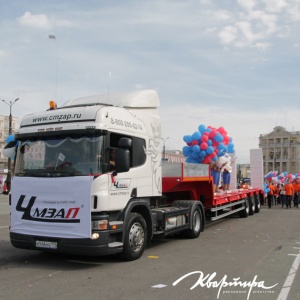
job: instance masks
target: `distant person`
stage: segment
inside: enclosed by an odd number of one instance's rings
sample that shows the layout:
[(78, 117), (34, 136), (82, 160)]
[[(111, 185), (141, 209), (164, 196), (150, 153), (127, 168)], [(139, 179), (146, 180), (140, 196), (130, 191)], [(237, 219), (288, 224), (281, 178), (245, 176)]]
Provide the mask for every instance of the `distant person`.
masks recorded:
[(273, 181), (270, 181), (267, 188), (269, 189), (269, 191), (267, 195), (267, 197), (268, 207), (271, 208), (272, 204), (274, 201), (275, 188), (272, 182)]
[(286, 209), (291, 208), (291, 203), (294, 193), (294, 188), (292, 184), (291, 183), (290, 177), (289, 179), (288, 177), (287, 182), (284, 186), (284, 188), (286, 196)]
[(286, 204), (286, 193), (284, 188), (284, 184), (281, 184), (280, 187), (280, 199), (282, 207), (283, 208)]
[(241, 188), (245, 189), (249, 189), (249, 187), (248, 183), (244, 180), (242, 183)]
[(5, 181), (7, 191), (8, 195), (11, 189), (11, 174), (9, 171), (8, 173)]
[(299, 204), (299, 200), (300, 184), (300, 178), (296, 178), (292, 185), (293, 185), (294, 191), (294, 207), (298, 208)]

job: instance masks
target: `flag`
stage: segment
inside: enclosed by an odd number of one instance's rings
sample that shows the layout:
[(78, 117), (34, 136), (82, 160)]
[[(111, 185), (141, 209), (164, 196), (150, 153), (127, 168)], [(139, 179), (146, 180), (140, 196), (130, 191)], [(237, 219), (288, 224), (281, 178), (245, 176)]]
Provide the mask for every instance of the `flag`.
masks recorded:
[(65, 157), (66, 156), (61, 153), (59, 153), (58, 160), (64, 161)]
[(56, 37), (56, 36), (51, 34), (49, 35), (48, 36), (49, 39), (54, 39), (55, 41)]

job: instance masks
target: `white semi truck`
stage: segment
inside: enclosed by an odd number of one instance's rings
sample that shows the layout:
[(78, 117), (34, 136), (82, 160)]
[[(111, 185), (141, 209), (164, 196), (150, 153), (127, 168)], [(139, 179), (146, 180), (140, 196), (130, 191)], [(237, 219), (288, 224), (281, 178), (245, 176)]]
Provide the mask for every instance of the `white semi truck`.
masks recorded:
[[(180, 232), (191, 238), (197, 238), (204, 227), (206, 217), (216, 219), (229, 214), (238, 212), (244, 217), (259, 209), (259, 200), (263, 193), (259, 190), (245, 191), (237, 191), (232, 195), (214, 196), (212, 179), (209, 173), (209, 166), (196, 164), (162, 164), (161, 153), (161, 123), (158, 110), (159, 100), (157, 93), (151, 89), (125, 94), (117, 94), (94, 96), (72, 100), (58, 108), (52, 103), (51, 108), (46, 111), (25, 116), (15, 136), (17, 143), (16, 150), (15, 169), (10, 196), (11, 214), (10, 238), (12, 245), (19, 248), (85, 255), (96, 255), (119, 254), (123, 259), (136, 260), (142, 255), (148, 241), (155, 237), (162, 237)], [(116, 153), (114, 162), (111, 156), (112, 151)]]

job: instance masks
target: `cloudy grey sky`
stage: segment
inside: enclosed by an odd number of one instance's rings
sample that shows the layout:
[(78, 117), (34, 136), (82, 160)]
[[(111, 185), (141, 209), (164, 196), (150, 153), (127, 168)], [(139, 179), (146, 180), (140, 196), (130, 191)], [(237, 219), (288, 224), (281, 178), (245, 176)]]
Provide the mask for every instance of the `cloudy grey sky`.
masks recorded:
[[(270, 133), (278, 124), (289, 130), (300, 131), (300, 0), (114, 0), (63, 0), (42, 1), (38, 0), (0, 0), (0, 97), (8, 102), (20, 98), (12, 107), (13, 114), (21, 119), (26, 114), (47, 109), (49, 100), (56, 98), (58, 106), (73, 98), (108, 92), (123, 92), (142, 89), (155, 89), (159, 94), (161, 103), (162, 137), (167, 138), (166, 149), (183, 149), (183, 136), (194, 133), (200, 124), (223, 127), (233, 139), (237, 157), (241, 163), (249, 162), (249, 149), (258, 148), (258, 135)], [(0, 101), (0, 115), (9, 114), (9, 107)], [(55, 35), (56, 39), (49, 39), (49, 34)]]

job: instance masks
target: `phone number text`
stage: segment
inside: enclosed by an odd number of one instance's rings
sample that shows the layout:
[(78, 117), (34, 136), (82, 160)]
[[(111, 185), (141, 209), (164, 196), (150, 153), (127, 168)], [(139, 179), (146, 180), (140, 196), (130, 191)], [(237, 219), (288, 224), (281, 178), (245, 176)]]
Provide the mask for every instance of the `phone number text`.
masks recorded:
[(136, 130), (141, 130), (143, 129), (141, 124), (133, 123), (128, 121), (124, 121), (120, 119), (117, 119), (111, 118), (111, 124), (121, 126), (128, 128), (132, 128)]

